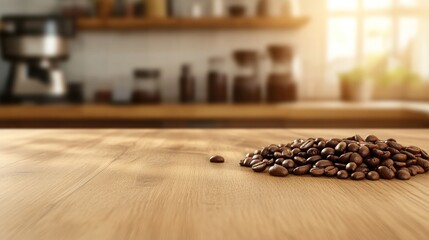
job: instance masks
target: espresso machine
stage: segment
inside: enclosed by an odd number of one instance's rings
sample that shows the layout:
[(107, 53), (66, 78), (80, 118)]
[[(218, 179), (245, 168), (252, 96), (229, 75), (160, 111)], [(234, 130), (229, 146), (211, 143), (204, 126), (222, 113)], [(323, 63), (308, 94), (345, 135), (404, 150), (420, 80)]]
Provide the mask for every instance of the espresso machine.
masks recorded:
[(5, 60), (10, 62), (10, 68), (5, 88), (1, 96), (2, 103), (18, 103), (25, 102), (42, 103), (61, 102), (66, 100), (67, 96), (67, 86), (64, 75), (60, 67), (61, 62), (67, 60), (69, 54), (68, 39), (74, 35), (75, 31), (74, 20), (59, 16), (39, 16), (11, 15), (2, 17), (1, 21), (0, 38), (2, 50), (2, 55)]

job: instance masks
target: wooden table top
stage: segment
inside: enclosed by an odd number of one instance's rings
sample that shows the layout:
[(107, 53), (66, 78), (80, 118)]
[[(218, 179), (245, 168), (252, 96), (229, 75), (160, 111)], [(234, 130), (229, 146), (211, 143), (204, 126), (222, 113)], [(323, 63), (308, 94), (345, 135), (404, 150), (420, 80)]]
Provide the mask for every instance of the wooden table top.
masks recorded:
[[(273, 143), (287, 142), (299, 137), (344, 137), (356, 134), (355, 130), (112, 130), (1, 130), (0, 138), (0, 239), (273, 239), (427, 239), (429, 235), (429, 173), (416, 176), (409, 181), (391, 180), (381, 180), (376, 182), (343, 180), (305, 176), (272, 177), (267, 174), (258, 174), (238, 165), (238, 161), (247, 151)], [(429, 150), (429, 130), (405, 130), (358, 130), (361, 135), (372, 133), (382, 138), (393, 137), (405, 145), (416, 145)], [(221, 154), (227, 159), (224, 164), (209, 163), (208, 157), (213, 154)]]

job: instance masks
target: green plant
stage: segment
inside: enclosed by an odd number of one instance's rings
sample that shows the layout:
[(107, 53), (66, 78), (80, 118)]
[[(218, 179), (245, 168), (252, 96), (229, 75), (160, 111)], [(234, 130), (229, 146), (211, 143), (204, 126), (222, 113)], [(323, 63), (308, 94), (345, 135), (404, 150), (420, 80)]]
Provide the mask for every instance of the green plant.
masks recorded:
[(357, 67), (349, 71), (338, 74), (341, 81), (346, 81), (352, 83), (357, 83), (365, 81), (367, 76), (367, 73), (365, 69), (361, 67)]
[(417, 85), (422, 82), (421, 81), (421, 77), (420, 76), (409, 69), (405, 67), (398, 67), (387, 71), (382, 74), (378, 76), (377, 81), (382, 85), (400, 84), (409, 85)]

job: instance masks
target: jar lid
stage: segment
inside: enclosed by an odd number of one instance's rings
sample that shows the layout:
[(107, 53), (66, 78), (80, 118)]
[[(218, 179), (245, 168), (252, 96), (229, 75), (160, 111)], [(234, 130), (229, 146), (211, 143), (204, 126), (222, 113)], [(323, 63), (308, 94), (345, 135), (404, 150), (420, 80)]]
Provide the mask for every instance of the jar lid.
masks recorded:
[(157, 69), (136, 69), (134, 72), (134, 74), (135, 78), (140, 79), (157, 78), (159, 78), (160, 74), (160, 71)]

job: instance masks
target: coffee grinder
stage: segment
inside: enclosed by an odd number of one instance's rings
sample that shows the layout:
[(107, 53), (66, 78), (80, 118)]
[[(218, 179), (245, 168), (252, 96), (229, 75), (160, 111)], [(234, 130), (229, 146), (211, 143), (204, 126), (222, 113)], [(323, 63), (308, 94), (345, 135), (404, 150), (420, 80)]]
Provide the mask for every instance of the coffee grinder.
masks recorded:
[(0, 31), (2, 54), (3, 58), (10, 62), (10, 70), (4, 91), (1, 97), (2, 102), (7, 103), (14, 103), (29, 102), (40, 103), (61, 102), (66, 100), (67, 96), (67, 87), (63, 72), (60, 68), (60, 62), (67, 60), (68, 56), (68, 39), (74, 35), (75, 31), (74, 20), (59, 16), (39, 16), (17, 15), (3, 16), (1, 22), (2, 28)]

